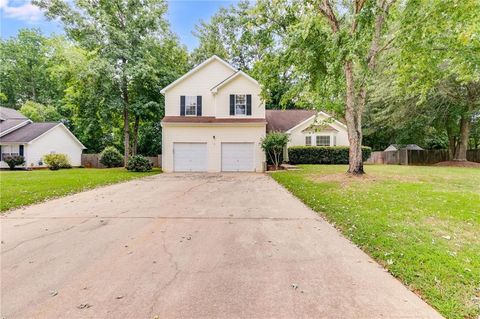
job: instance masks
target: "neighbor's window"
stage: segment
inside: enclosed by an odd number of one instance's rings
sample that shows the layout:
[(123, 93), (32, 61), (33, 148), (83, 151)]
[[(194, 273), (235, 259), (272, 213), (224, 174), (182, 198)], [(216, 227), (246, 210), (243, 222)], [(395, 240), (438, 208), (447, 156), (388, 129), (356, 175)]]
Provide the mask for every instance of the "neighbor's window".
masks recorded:
[(197, 111), (197, 96), (186, 96), (185, 99), (185, 115), (196, 115)]
[(311, 136), (306, 136), (305, 139), (305, 145), (307, 146), (311, 146), (312, 138)]
[(246, 95), (242, 94), (243, 95), (235, 95), (235, 115), (246, 115)]
[(316, 136), (316, 145), (319, 146), (330, 146), (330, 136)]

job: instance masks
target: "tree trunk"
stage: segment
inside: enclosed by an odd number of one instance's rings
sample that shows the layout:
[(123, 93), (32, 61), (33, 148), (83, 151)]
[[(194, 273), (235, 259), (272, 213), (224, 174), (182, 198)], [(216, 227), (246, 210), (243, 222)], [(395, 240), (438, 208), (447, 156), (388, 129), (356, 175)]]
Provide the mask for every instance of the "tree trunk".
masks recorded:
[(123, 108), (124, 130), (124, 165), (126, 168), (130, 153), (130, 134), (129, 107), (128, 83), (125, 73), (125, 66), (127, 62), (126, 58), (122, 58), (123, 74), (121, 87), (123, 103)]
[(347, 89), (346, 94), (346, 107), (345, 116), (347, 124), (347, 128), (349, 143), (349, 168), (347, 172), (351, 174), (358, 175), (364, 174), (362, 154), (361, 145), (362, 147), (361, 113), (358, 109), (358, 105), (356, 105), (353, 69), (352, 61), (346, 61), (344, 65), (344, 69), (346, 80)]
[(137, 115), (135, 115), (133, 134), (134, 133), (133, 141), (132, 154), (132, 155), (136, 155), (137, 154), (138, 138), (138, 134), (140, 117)]
[(466, 112), (462, 114), (460, 122), (460, 135), (458, 143), (457, 151), (453, 160), (460, 161), (467, 161), (467, 152), (471, 126), (472, 114), (475, 108), (478, 96), (479, 90), (479, 83), (474, 82), (467, 85), (467, 107)]
[(468, 145), (469, 136), (470, 130), (470, 118), (469, 114), (465, 114), (461, 116), (460, 125), (460, 135), (457, 148), (453, 160), (458, 161), (467, 161), (466, 156)]

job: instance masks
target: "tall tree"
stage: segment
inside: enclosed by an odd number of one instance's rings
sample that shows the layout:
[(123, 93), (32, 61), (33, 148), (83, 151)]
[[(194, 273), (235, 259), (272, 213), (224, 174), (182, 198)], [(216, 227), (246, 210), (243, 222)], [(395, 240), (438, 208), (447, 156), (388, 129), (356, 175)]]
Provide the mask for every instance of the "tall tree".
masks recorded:
[[(389, 12), (395, 0), (363, 0), (345, 1), (323, 0), (269, 1), (265, 0), (257, 2), (259, 6), (268, 9), (261, 12), (269, 14), (268, 19), (283, 27), (283, 41), (288, 48), (286, 52), (290, 59), (285, 61), (291, 65), (290, 72), (296, 73), (296, 84), (299, 94), (309, 96), (314, 105), (325, 107), (338, 111), (344, 111), (348, 132), (350, 146), (348, 174), (364, 174), (361, 148), (362, 142), (362, 118), (367, 98), (367, 88), (375, 74), (377, 57), (390, 45), (392, 40), (386, 31), (389, 18)], [(288, 12), (295, 17), (290, 18), (284, 27), (284, 12)]]
[(4, 103), (9, 106), (17, 109), (28, 100), (45, 104), (49, 104), (58, 97), (52, 90), (54, 86), (47, 72), (48, 54), (49, 48), (47, 40), (37, 29), (21, 29), (16, 37), (5, 40), (0, 40), (0, 76), (2, 80), (0, 82), (0, 91), (6, 95), (8, 100)]
[(130, 112), (131, 104), (129, 90), (132, 83), (137, 77), (141, 77), (143, 73), (149, 71), (142, 69), (146, 66), (143, 62), (149, 54), (150, 43), (161, 39), (163, 34), (168, 31), (168, 25), (165, 19), (167, 8), (165, 1), (161, 0), (114, 0), (108, 1), (76, 0), (73, 5), (61, 0), (36, 0), (32, 2), (45, 10), (47, 17), (52, 19), (59, 18), (62, 22), (67, 35), (78, 42), (81, 46), (90, 51), (97, 52), (98, 58), (106, 61), (108, 66), (114, 71), (111, 75), (122, 101), (121, 110), (123, 121), (123, 133), (125, 162), (127, 162), (130, 152)]
[(421, 95), (424, 99), (434, 92), (438, 92), (455, 103), (454, 112), (448, 119), (447, 129), (449, 137), (451, 155), (454, 160), (465, 161), (471, 127), (475, 115), (480, 109), (480, 54), (480, 40), (478, 36), (480, 32), (479, 0), (410, 0), (405, 3), (405, 10), (403, 10), (397, 43), (400, 53), (397, 57), (398, 63), (398, 79), (399, 87), (405, 95)]

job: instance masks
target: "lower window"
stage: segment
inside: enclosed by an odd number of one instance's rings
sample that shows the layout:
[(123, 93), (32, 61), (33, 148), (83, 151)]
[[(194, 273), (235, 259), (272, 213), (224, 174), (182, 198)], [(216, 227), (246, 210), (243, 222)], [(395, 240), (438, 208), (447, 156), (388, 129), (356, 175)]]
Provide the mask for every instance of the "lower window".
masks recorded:
[(306, 136), (305, 139), (305, 145), (307, 146), (311, 146), (311, 140), (312, 140), (311, 136)]
[(330, 146), (330, 136), (316, 136), (316, 145), (319, 146)]

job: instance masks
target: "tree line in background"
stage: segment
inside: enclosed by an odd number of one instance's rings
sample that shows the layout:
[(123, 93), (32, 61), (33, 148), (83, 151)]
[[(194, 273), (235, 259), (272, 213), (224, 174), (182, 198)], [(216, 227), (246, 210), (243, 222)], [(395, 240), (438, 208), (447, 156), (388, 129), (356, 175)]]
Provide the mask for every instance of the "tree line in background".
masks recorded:
[(190, 54), (170, 30), (165, 14), (167, 9), (165, 1), (149, 0), (76, 1), (74, 6), (59, 0), (37, 0), (33, 3), (45, 9), (48, 17), (59, 19), (64, 24), (65, 36), (44, 37), (38, 30), (21, 30), (17, 36), (1, 42), (0, 88), (2, 104), (19, 109), (34, 120), (63, 120), (88, 148), (88, 152), (100, 152), (105, 146), (113, 145), (125, 151), (126, 156), (137, 153), (153, 155), (161, 151), (161, 129), (159, 123), (163, 115), (164, 103), (160, 90), (193, 66), (215, 54), (259, 80), (267, 108), (315, 108), (329, 112), (347, 121), (350, 143), (350, 173), (363, 172), (360, 147), (363, 143), (379, 151), (392, 143), (402, 144), (415, 143), (426, 148), (448, 148), (453, 159), (465, 159), (466, 148), (478, 148), (480, 143), (480, 19), (478, 0), (354, 0), (350, 1), (316, 0), (259, 0), (254, 3), (243, 1), (234, 6), (220, 9), (208, 22), (200, 22), (194, 32), (200, 44)]

